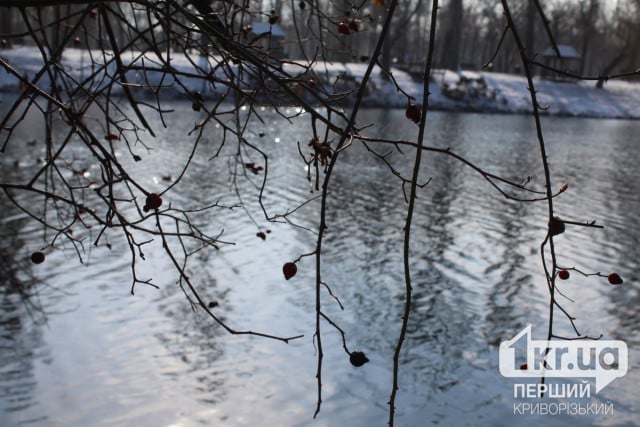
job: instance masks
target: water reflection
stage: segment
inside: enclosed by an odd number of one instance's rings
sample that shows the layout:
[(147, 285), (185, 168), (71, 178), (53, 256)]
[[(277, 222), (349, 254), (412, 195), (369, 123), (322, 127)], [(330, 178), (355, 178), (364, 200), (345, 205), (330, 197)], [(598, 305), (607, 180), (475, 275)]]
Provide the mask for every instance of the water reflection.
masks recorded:
[(635, 285), (640, 279), (640, 272), (638, 268), (638, 261), (640, 257), (640, 233), (633, 232), (637, 227), (640, 208), (640, 201), (638, 197), (640, 193), (640, 181), (638, 177), (638, 169), (635, 157), (628, 154), (638, 152), (637, 139), (629, 137), (628, 129), (623, 128), (617, 132), (612, 132), (611, 166), (607, 173), (611, 175), (602, 191), (602, 197), (614, 204), (609, 212), (615, 212), (617, 217), (612, 227), (606, 227), (603, 238), (606, 242), (611, 242), (617, 251), (612, 260), (614, 264), (613, 268), (619, 269), (625, 277), (625, 283), (631, 286), (624, 292), (614, 292), (610, 293), (609, 313), (611, 317), (618, 319), (619, 327), (615, 329), (615, 338), (633, 342), (637, 346), (640, 342), (640, 337), (637, 333), (638, 324), (640, 324), (640, 313), (637, 309), (640, 305), (640, 289)]
[[(43, 302), (68, 313), (54, 318), (51, 330), (32, 327), (13, 295), (3, 295), (2, 400), (7, 423), (50, 415), (41, 425), (64, 425), (56, 420), (70, 404), (92, 409), (71, 420), (99, 426), (115, 420), (126, 426), (140, 420), (188, 425), (309, 425), (315, 402), (313, 330), (313, 262), (303, 258), (294, 281), (282, 279), (281, 264), (313, 250), (314, 238), (305, 228), (317, 227), (316, 201), (290, 217), (300, 228), (266, 222), (256, 202), (262, 176), (249, 174), (234, 183), (248, 191), (244, 209), (225, 209), (196, 218), (199, 224), (237, 244), (198, 254), (188, 272), (205, 297), (219, 302), (219, 311), (232, 327), (258, 329), (277, 334), (306, 334), (303, 340), (289, 345), (232, 337), (190, 308), (169, 267), (159, 259), (159, 249), (150, 249), (146, 268), (162, 279), (161, 291), (141, 288), (137, 297), (126, 300), (129, 284), (125, 250), (114, 241), (113, 251), (97, 253), (91, 267), (71, 276), (61, 267), (48, 270), (52, 283), (65, 286), (74, 296), (46, 297)], [(531, 322), (537, 330), (546, 324), (547, 294), (538, 254), (546, 220), (544, 204), (520, 203), (504, 200), (482, 178), (450, 157), (425, 153), (421, 180), (434, 179), (419, 193), (412, 240), (414, 299), (409, 334), (402, 358), (399, 424), (420, 425), (424, 419), (448, 425), (458, 424), (462, 413), (489, 425), (537, 425), (542, 420), (510, 417), (512, 388), (497, 372), (497, 344)], [(316, 425), (373, 425), (385, 418), (390, 387), (390, 364), (401, 322), (404, 299), (402, 244), (406, 206), (401, 184), (381, 161), (356, 144), (343, 153), (331, 183), (323, 275), (345, 307), (344, 311), (325, 293), (325, 311), (346, 331), (349, 347), (365, 349), (372, 363), (357, 371), (347, 363), (338, 334), (326, 327), (325, 404)], [(596, 219), (607, 227), (594, 233), (572, 230), (557, 240), (563, 264), (598, 269), (618, 268), (626, 284), (617, 288), (575, 276), (562, 289), (577, 301), (566, 305), (588, 329), (629, 342), (633, 371), (610, 385), (618, 423), (636, 422), (638, 408), (629, 391), (638, 378), (637, 289), (640, 230), (634, 215), (640, 208), (637, 146), (633, 138), (640, 125), (629, 122), (545, 119), (555, 185), (569, 181), (572, 189), (555, 202), (560, 215), (578, 219)], [(533, 186), (542, 184), (534, 130), (528, 117), (432, 114), (426, 144), (451, 148), (492, 172), (519, 181), (531, 174)], [(295, 143), (305, 149), (311, 133), (302, 119), (250, 139), (270, 155), (265, 205), (270, 213), (284, 213), (313, 195)], [(228, 175), (236, 150), (228, 144), (213, 161), (221, 143), (214, 129), (200, 147), (188, 178), (166, 194), (166, 200), (194, 207), (217, 201), (230, 205), (239, 204)], [(136, 170), (145, 182), (164, 187), (162, 180), (188, 153), (169, 149), (190, 130), (190, 123), (180, 122)], [(362, 120), (377, 125), (366, 131), (387, 138), (415, 138), (417, 127), (405, 119), (403, 110), (370, 110)], [(24, 241), (30, 238), (26, 224), (5, 219), (4, 230)], [(411, 173), (412, 159), (395, 153), (388, 159), (405, 177)], [(81, 353), (101, 361), (70, 366)], [(579, 425), (584, 419), (558, 418), (548, 423)], [(265, 241), (256, 237), (257, 230), (271, 230)], [(246, 161), (261, 161), (255, 153), (245, 152)], [(10, 247), (19, 249), (24, 244), (2, 238)], [(119, 407), (121, 416), (103, 416)], [(66, 372), (65, 380), (56, 379), (55, 372)]]
[[(25, 411), (38, 404), (33, 397), (33, 390), (38, 380), (34, 372), (34, 359), (39, 358), (47, 358), (47, 349), (43, 347), (43, 337), (42, 324), (44, 314), (40, 296), (42, 284), (30, 274), (31, 265), (27, 260), (29, 252), (19, 235), (19, 231), (26, 225), (27, 218), (9, 204), (5, 196), (0, 194), (0, 211), (8, 218), (14, 219), (2, 221), (0, 241), (0, 400), (3, 411), (9, 414)], [(0, 420), (5, 418), (0, 415)]]

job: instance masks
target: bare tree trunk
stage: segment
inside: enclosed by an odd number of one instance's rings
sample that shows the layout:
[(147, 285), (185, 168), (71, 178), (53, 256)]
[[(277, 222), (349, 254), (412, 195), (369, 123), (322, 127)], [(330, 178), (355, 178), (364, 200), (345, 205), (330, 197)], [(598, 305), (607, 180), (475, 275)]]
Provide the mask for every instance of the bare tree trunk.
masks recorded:
[(448, 7), (447, 14), (448, 18), (447, 20), (441, 59), (441, 65), (445, 68), (452, 69), (456, 69), (459, 67), (461, 38), (461, 27), (463, 19), (463, 7), (462, 0), (451, 0)]
[(525, 48), (528, 56), (533, 57), (535, 50), (535, 5), (534, 0), (528, 0), (527, 3), (526, 26), (526, 37), (525, 41), (526, 45)]
[[(5, 34), (13, 34), (13, 8), (2, 8), (0, 14), (0, 33)], [(12, 44), (11, 37), (3, 42), (3, 45), (8, 48), (10, 48)]]
[(628, 42), (618, 54), (617, 56), (613, 58), (611, 62), (606, 66), (601, 74), (603, 77), (598, 80), (596, 86), (597, 88), (602, 89), (606, 80), (606, 76), (607, 76), (626, 58)]
[(580, 56), (581, 54), (580, 63), (581, 61), (580, 69), (580, 73), (584, 74), (586, 70), (587, 59), (589, 48), (591, 45), (595, 30), (595, 24), (600, 7), (599, 0), (590, 0), (588, 9), (585, 11), (581, 2), (582, 24), (582, 31), (583, 35)]
[[(381, 62), (382, 67), (386, 70), (390, 70), (392, 63), (392, 56), (391, 52), (393, 47), (393, 43), (391, 43), (391, 40), (387, 40), (383, 45), (382, 49)], [(386, 74), (383, 73), (383, 77), (387, 78)]]

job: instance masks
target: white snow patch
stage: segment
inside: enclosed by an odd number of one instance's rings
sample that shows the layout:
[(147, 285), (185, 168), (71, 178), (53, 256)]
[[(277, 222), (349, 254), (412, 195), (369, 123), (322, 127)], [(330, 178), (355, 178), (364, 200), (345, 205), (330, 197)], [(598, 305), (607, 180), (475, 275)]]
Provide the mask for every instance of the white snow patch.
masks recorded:
[[(435, 109), (484, 112), (525, 113), (531, 112), (531, 101), (526, 80), (523, 76), (489, 72), (434, 70), (431, 76), (429, 91), (429, 105)], [(640, 119), (640, 83), (619, 80), (609, 81), (603, 89), (597, 89), (592, 81), (560, 82), (535, 78), (535, 83), (539, 105), (543, 108), (542, 114), (590, 117)], [(238, 70), (236, 65), (218, 66), (220, 59), (215, 57), (189, 57), (177, 52), (171, 54), (170, 63), (172, 67), (185, 73), (212, 76), (208, 82), (200, 78), (181, 78), (179, 85), (171, 75), (162, 71), (163, 60), (132, 51), (122, 58), (126, 63), (155, 68), (152, 72), (130, 71), (126, 73), (127, 83), (139, 88), (151, 85), (153, 90), (162, 88), (167, 94), (183, 95), (185, 91), (200, 92), (203, 96), (218, 97), (225, 93), (228, 83)], [(323, 86), (325, 98), (348, 103), (355, 98), (358, 85), (367, 71), (367, 63), (342, 63), (318, 61), (307, 67), (286, 62), (281, 72), (295, 78), (307, 76)], [(363, 105), (404, 108), (409, 102), (422, 104), (423, 83), (396, 67), (391, 70), (392, 80), (376, 65), (366, 88)], [(64, 51), (59, 65), (76, 85), (81, 83), (88, 91), (101, 91), (107, 86), (104, 72), (93, 74), (104, 63), (112, 60), (112, 53), (68, 48)], [(0, 50), (0, 56), (21, 74), (33, 79), (41, 69), (43, 61), (39, 50), (31, 47)], [(17, 92), (20, 88), (20, 80), (0, 66), (0, 92)], [(46, 72), (35, 84), (47, 92), (50, 87), (49, 76)], [(113, 61), (105, 68), (108, 75), (115, 75), (116, 65)], [(250, 89), (253, 83), (248, 80), (244, 85)]]

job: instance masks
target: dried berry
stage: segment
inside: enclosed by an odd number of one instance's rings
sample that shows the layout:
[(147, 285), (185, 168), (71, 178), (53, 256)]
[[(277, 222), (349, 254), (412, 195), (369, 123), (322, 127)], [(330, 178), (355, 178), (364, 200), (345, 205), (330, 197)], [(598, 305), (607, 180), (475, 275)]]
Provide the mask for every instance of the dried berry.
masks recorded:
[(304, 10), (306, 5), (304, 0), (301, 0), (299, 3), (299, 8), (303, 10)]
[(350, 363), (354, 366), (359, 367), (370, 361), (369, 360), (363, 351), (353, 351), (350, 355)]
[(359, 31), (358, 23), (354, 20), (352, 19), (348, 21), (348, 28), (352, 31), (356, 32)]
[(220, 304), (215, 300), (213, 300), (208, 303), (208, 308), (214, 308), (218, 306)]
[(44, 262), (45, 258), (45, 256), (43, 252), (39, 251), (36, 251), (31, 254), (31, 261), (35, 264), (40, 264)]
[(257, 165), (253, 162), (248, 162), (243, 165), (254, 174), (256, 174), (256, 175), (264, 169), (262, 166), (258, 165)]
[(192, 100), (193, 98), (192, 109), (195, 111), (200, 111), (203, 103), (204, 99), (201, 93), (199, 92), (195, 92), (193, 93), (192, 94)]
[(618, 285), (623, 283), (623, 281), (619, 274), (614, 272), (608, 275), (608, 282), (613, 285)]
[(283, 273), (286, 280), (288, 280), (296, 275), (297, 271), (297, 267), (295, 263), (291, 262), (288, 262), (283, 265)]
[(527, 363), (522, 363), (520, 366), (520, 370), (527, 370), (528, 368), (528, 367)]
[(418, 105), (413, 105), (411, 104), (407, 106), (407, 108), (405, 114), (408, 119), (416, 123), (420, 123), (421, 117), (421, 107)]
[(252, 33), (253, 29), (251, 25), (247, 25), (242, 28), (242, 36), (244, 40), (248, 40), (250, 34)]
[(264, 232), (260, 231), (256, 233), (256, 236), (261, 239), (264, 240), (266, 240), (266, 234)]
[(342, 22), (340, 23), (339, 23), (337, 28), (339, 33), (344, 35), (348, 35), (350, 34), (350, 30), (348, 24)]
[(564, 269), (558, 272), (558, 276), (561, 280), (565, 280), (569, 279), (570, 275), (569, 271)]
[(565, 231), (565, 225), (563, 221), (556, 217), (554, 217), (550, 220), (549, 225), (549, 232), (551, 236), (559, 235)]
[(147, 196), (146, 200), (145, 205), (143, 208), (144, 212), (148, 212), (150, 210), (154, 210), (159, 208), (162, 204), (162, 198), (156, 193), (151, 193)]

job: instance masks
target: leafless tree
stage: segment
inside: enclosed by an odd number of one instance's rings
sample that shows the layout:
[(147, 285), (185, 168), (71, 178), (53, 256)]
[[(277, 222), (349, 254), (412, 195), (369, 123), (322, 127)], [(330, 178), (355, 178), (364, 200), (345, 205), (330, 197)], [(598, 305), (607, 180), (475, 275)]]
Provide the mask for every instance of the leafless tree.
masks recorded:
[[(518, 182), (497, 175), (446, 147), (430, 146), (427, 138), (430, 78), (440, 34), (459, 47), (461, 35), (454, 24), (463, 14), (461, 1), (450, 1), (449, 22), (440, 32), (437, 0), (427, 7), (421, 2), (415, 3), (416, 10), (428, 12), (428, 19), (414, 20), (401, 12), (400, 22), (416, 22), (428, 29), (421, 57), (423, 91), (421, 99), (413, 99), (397, 84), (397, 93), (406, 100), (406, 118), (416, 124), (415, 138), (408, 140), (366, 136), (359, 117), (367, 85), (374, 73), (382, 73), (395, 84), (387, 52), (399, 6), (398, 0), (377, 0), (349, 5), (349, 9), (340, 9), (340, 4), (313, 0), (279, 4), (272, 12), (253, 7), (248, 1), (168, 0), (93, 1), (87, 0), (0, 0), (3, 16), (20, 17), (19, 25), (5, 24), (3, 39), (34, 45), (42, 66), (33, 74), (26, 74), (0, 55), (0, 66), (14, 77), (21, 90), (0, 121), (3, 157), (25, 147), (14, 135), (29, 113), (42, 116), (46, 157), (27, 176), (3, 177), (0, 186), (6, 199), (43, 228), (42, 249), (32, 255), (33, 262), (44, 262), (44, 256), (64, 241), (73, 246), (82, 262), (86, 235), (77, 230), (98, 230), (90, 244), (101, 245), (117, 234), (129, 246), (132, 294), (138, 286), (159, 286), (139, 273), (138, 267), (145, 258), (145, 248), (152, 240), (160, 240), (166, 258), (179, 275), (178, 285), (191, 305), (232, 334), (255, 335), (287, 343), (301, 336), (233, 328), (201, 294), (201, 286), (186, 273), (197, 252), (218, 250), (228, 244), (221, 230), (209, 230), (196, 219), (223, 210), (246, 208), (238, 177), (257, 176), (258, 203), (265, 220), (302, 227), (291, 218), (298, 209), (317, 201), (318, 226), (313, 232), (313, 250), (293, 260), (282, 260), (285, 278), (295, 276), (300, 259), (311, 257), (315, 264), (315, 329), (311, 331), (317, 351), (317, 416), (321, 408), (325, 326), (341, 332), (344, 351), (356, 367), (368, 361), (364, 352), (350, 350), (350, 335), (326, 312), (325, 304), (341, 303), (322, 274), (333, 171), (343, 153), (359, 143), (373, 156), (381, 160), (404, 194), (407, 205), (404, 235), (404, 307), (398, 329), (389, 406), (389, 426), (394, 424), (401, 358), (412, 307), (412, 275), (411, 232), (416, 196), (427, 191), (430, 181), (420, 174), (422, 155), (448, 156), (486, 180), (489, 190), (520, 203), (547, 203), (547, 217), (539, 219), (549, 229), (540, 250), (550, 297), (548, 339), (558, 338), (554, 329), (559, 311), (575, 329), (576, 338), (586, 338), (557, 298), (556, 280), (562, 268), (555, 253), (554, 240), (566, 227), (600, 227), (596, 223), (557, 218), (552, 201), (568, 188), (554, 183), (548, 161), (532, 69), (539, 65), (520, 32), (522, 25), (511, 13), (511, 1), (501, 0), (503, 17), (487, 16), (488, 25), (500, 24), (500, 29), (482, 32), (493, 39), (492, 58), (484, 58), (483, 63), (491, 62), (512, 45), (528, 80), (538, 149), (546, 180), (541, 188), (532, 187), (527, 179)], [(285, 212), (272, 212), (264, 199), (269, 187), (270, 155), (251, 141), (262, 118), (260, 105), (270, 106), (284, 122), (291, 118), (283, 106), (297, 105), (308, 121), (314, 137), (287, 147), (299, 152), (315, 192), (300, 205)], [(186, 161), (175, 172), (175, 177), (158, 191), (138, 178), (135, 170), (146, 149), (154, 149), (175, 117), (165, 105), (169, 97), (184, 99), (196, 118)], [(165, 202), (168, 196), (189, 173), (198, 148), (210, 127), (220, 127), (224, 135), (211, 161), (219, 174), (227, 174), (236, 189), (236, 204), (209, 200), (196, 207)], [(366, 30), (374, 42), (366, 56), (366, 72), (353, 87), (341, 88), (339, 76), (330, 76), (324, 61), (353, 58), (351, 38), (357, 36)], [(295, 29), (297, 60), (281, 58), (263, 41), (274, 36), (274, 30), (259, 34), (252, 33), (251, 23), (262, 22), (274, 27), (288, 16), (288, 26)], [(60, 63), (65, 49), (70, 46), (87, 47), (90, 69), (80, 77)], [(536, 18), (551, 45), (557, 44), (540, 3), (534, 0)], [(405, 155), (414, 163), (408, 177), (395, 169), (391, 157)], [(230, 146), (235, 154), (230, 165), (221, 168), (219, 153)], [(95, 163), (100, 176), (86, 177), (80, 164)], [(186, 62), (176, 63), (175, 54), (181, 54)], [(257, 226), (256, 234), (264, 239), (266, 233)], [(578, 271), (585, 275), (602, 276), (598, 273)], [(162, 127), (152, 126), (151, 115)]]

